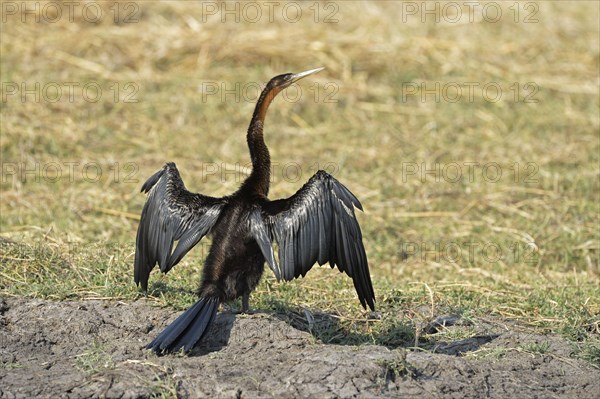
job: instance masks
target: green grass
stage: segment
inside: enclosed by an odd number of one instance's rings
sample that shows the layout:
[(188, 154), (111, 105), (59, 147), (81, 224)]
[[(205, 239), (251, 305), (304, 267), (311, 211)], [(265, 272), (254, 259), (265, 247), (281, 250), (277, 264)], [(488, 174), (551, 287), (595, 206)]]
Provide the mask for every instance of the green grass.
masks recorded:
[[(600, 344), (600, 221), (598, 7), (596, 3), (539, 2), (539, 23), (516, 23), (509, 18), (496, 23), (450, 24), (423, 23), (415, 19), (399, 25), (393, 1), (367, 5), (357, 2), (340, 3), (339, 24), (316, 24), (309, 18), (296, 23), (232, 24), (209, 18), (197, 32), (187, 16), (199, 18), (200, 6), (181, 2), (143, 4), (140, 23), (117, 25), (108, 20), (94, 26), (79, 20), (47, 24), (12, 20), (2, 24), (2, 83), (97, 82), (104, 90), (99, 102), (87, 102), (78, 95), (73, 102), (22, 101), (17, 94), (2, 103), (1, 140), (2, 176), (0, 210), (0, 295), (46, 298), (54, 300), (102, 298), (131, 301), (141, 297), (133, 283), (132, 270), (137, 216), (146, 198), (138, 192), (142, 182), (167, 161), (176, 162), (189, 189), (216, 196), (234, 191), (244, 174), (223, 173), (249, 161), (244, 134), (255, 99), (201, 95), (202, 84), (264, 83), (275, 74), (323, 66), (327, 69), (301, 85), (304, 95), (294, 104), (278, 97), (270, 111), (264, 134), (275, 163), (271, 197), (291, 196), (319, 167), (327, 167), (362, 200), (367, 213), (359, 215), (382, 319), (367, 320), (349, 279), (325, 267), (311, 271), (305, 279), (283, 284), (267, 272), (252, 299), (252, 307), (285, 313), (307, 325), (304, 308), (316, 316), (315, 333), (323, 342), (399, 346), (427, 345), (434, 338), (420, 335), (419, 326), (442, 314), (452, 313), (475, 322), (491, 317), (541, 333), (560, 333), (575, 343), (576, 355), (597, 364)], [(150, 301), (181, 311), (192, 302), (209, 241), (205, 240), (167, 276), (151, 275)], [(456, 82), (498, 83), (507, 95), (495, 103), (476, 95), (472, 101), (420, 101), (418, 96), (403, 96), (403, 83), (432, 86)], [(524, 103), (525, 83), (535, 82), (537, 103)], [(136, 103), (122, 102), (130, 82), (137, 88)], [(337, 88), (333, 103), (323, 101), (327, 86)], [(477, 333), (474, 328), (453, 335), (456, 340)], [(463, 178), (454, 181), (450, 173), (459, 164)], [(114, 101), (114, 83), (120, 88), (121, 101)], [(515, 81), (521, 90), (519, 99), (510, 90)], [(283, 173), (298, 170), (302, 172), (297, 180)], [(420, 175), (423, 165), (435, 174)], [(319, 99), (310, 87), (317, 82)], [(63, 175), (54, 179), (57, 164)], [(496, 182), (494, 169), (503, 171)]]
[(525, 352), (535, 354), (543, 354), (547, 353), (550, 348), (550, 343), (546, 341), (544, 341), (544, 342), (523, 344), (521, 347)]
[(400, 356), (399, 359), (391, 360), (380, 359), (378, 362), (379, 365), (385, 369), (385, 379), (393, 381), (398, 377), (403, 378), (414, 378), (418, 376), (420, 372), (417, 368), (406, 360), (406, 356), (404, 353), (404, 356)]
[(104, 370), (110, 369), (114, 369), (116, 366), (113, 361), (111, 356), (106, 351), (106, 349), (102, 343), (94, 342), (89, 349), (82, 353), (75, 356), (75, 366), (83, 372), (89, 375), (100, 373)]

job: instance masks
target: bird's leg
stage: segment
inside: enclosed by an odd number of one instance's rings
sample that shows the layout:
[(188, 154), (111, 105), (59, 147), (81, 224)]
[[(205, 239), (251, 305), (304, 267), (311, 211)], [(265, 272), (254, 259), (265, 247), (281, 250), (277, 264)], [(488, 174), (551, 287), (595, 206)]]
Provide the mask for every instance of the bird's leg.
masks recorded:
[(249, 306), (249, 292), (247, 292), (243, 294), (242, 301), (242, 313), (250, 313)]
[(252, 314), (255, 312), (252, 310), (250, 310), (249, 305), (249, 297), (250, 293), (249, 292), (242, 295), (242, 309), (240, 310), (234, 310), (231, 312), (238, 314)]
[(257, 311), (249, 308), (249, 299), (250, 293), (249, 291), (243, 295), (242, 300), (242, 313), (249, 314), (255, 314)]

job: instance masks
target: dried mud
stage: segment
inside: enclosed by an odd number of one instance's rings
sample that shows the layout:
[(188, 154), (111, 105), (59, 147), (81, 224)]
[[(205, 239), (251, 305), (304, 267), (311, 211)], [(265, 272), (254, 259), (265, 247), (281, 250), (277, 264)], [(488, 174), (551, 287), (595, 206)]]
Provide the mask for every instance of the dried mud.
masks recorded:
[[(533, 335), (504, 329), (494, 334), (441, 344), (434, 353), (372, 345), (355, 346), (323, 344), (308, 332), (294, 327), (275, 314), (236, 315), (231, 313), (220, 313), (203, 344), (190, 355), (155, 356), (142, 348), (177, 314), (154, 306), (144, 300), (128, 303), (104, 301), (62, 302), (10, 298), (0, 301), (0, 398), (28, 398), (32, 397), (75, 398), (99, 397), (114, 398), (162, 397), (259, 398), (351, 398), (401, 397), (409, 398), (600, 398), (600, 371), (585, 362), (571, 357), (572, 346), (559, 337)], [(550, 346), (540, 355), (519, 350), (524, 344), (541, 342)], [(500, 349), (503, 356), (471, 357), (462, 355), (478, 349)]]

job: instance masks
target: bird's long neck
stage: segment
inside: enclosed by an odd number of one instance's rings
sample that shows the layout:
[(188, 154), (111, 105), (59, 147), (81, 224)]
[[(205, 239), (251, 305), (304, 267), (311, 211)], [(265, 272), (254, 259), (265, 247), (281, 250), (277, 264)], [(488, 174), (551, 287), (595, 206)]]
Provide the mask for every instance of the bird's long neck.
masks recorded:
[(263, 130), (264, 122), (268, 108), (271, 103), (280, 90), (277, 88), (270, 88), (268, 87), (263, 90), (256, 105), (252, 119), (248, 129), (247, 138), (252, 164), (252, 171), (244, 185), (253, 189), (259, 194), (266, 196), (268, 195), (270, 180), (270, 172), (271, 164), (269, 151), (264, 141)]

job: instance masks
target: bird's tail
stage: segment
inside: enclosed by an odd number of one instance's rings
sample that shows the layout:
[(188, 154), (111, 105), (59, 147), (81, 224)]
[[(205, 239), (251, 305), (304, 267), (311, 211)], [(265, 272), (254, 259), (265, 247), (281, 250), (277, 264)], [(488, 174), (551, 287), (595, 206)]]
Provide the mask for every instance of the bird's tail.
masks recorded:
[(219, 303), (218, 298), (201, 298), (191, 307), (182, 314), (154, 339), (146, 348), (152, 350), (156, 353), (161, 353), (174, 352), (183, 348), (185, 352), (189, 352), (203, 336), (214, 319), (216, 315)]

